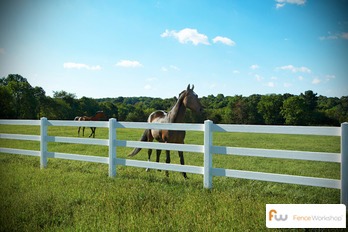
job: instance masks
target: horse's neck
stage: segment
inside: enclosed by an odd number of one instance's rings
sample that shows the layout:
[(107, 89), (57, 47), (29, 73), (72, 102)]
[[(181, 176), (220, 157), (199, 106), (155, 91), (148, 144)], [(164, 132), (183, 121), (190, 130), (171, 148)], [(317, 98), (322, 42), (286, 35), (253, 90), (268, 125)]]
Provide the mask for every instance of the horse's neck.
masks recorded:
[(101, 117), (102, 116), (98, 113), (96, 114), (95, 115), (91, 117), (91, 120), (95, 121), (99, 121)]
[(183, 103), (183, 100), (185, 96), (183, 93), (179, 98), (178, 100), (171, 110), (171, 111), (168, 112), (169, 120), (170, 123), (180, 123), (184, 122), (184, 120), (186, 108)]

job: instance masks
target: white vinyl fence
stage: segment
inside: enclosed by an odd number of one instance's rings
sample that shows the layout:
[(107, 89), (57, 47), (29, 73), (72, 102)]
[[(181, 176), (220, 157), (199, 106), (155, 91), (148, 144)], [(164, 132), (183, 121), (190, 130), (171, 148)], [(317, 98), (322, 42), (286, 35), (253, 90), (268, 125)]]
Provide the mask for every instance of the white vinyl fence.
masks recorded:
[[(212, 176), (220, 176), (267, 181), (341, 189), (341, 203), (348, 205), (348, 123), (344, 123), (339, 127), (280, 126), (238, 125), (231, 125), (213, 124), (213, 122), (208, 120), (201, 124), (173, 124), (122, 122), (118, 122), (113, 118), (107, 122), (85, 121), (81, 122), (73, 121), (47, 120), (45, 117), (40, 120), (0, 120), (0, 124), (19, 125), (40, 125), (40, 136), (32, 135), (4, 134), (0, 134), (0, 139), (8, 139), (40, 141), (40, 151), (25, 150), (21, 149), (0, 148), (0, 152), (5, 153), (17, 154), (35, 156), (39, 156), (41, 168), (47, 167), (47, 158), (55, 158), (102, 163), (109, 164), (109, 177), (116, 177), (117, 165), (121, 165), (145, 168), (200, 174), (204, 175), (203, 182), (205, 188), (212, 188)], [(311, 152), (245, 148), (213, 146), (213, 132), (232, 132), (286, 134), (317, 135), (341, 136), (341, 154), (337, 153)], [(331, 162), (341, 163), (341, 180), (288, 175), (257, 172), (215, 168), (212, 167), (212, 157), (214, 153), (219, 154), (289, 159)], [(117, 128), (148, 129), (182, 130), (189, 131), (204, 131), (204, 145), (174, 144), (154, 143), (133, 141), (117, 140), (116, 137)], [(198, 152), (204, 154), (204, 167), (161, 163), (117, 158), (116, 146), (122, 147), (141, 148), (181, 151), (188, 152)], [(109, 139), (92, 139), (51, 136), (47, 136), (47, 126), (98, 127), (109, 128)], [(55, 142), (100, 145), (109, 146), (109, 157), (101, 157), (51, 152), (47, 152), (47, 142)]]

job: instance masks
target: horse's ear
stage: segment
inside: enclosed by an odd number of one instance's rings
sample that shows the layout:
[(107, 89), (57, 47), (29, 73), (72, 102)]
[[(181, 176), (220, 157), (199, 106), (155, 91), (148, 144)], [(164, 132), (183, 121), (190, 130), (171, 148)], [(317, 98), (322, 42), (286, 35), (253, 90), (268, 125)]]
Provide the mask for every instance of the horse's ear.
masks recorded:
[(187, 88), (187, 91), (191, 90), (190, 89), (190, 83)]
[(192, 83), (192, 91), (194, 89), (194, 85)]

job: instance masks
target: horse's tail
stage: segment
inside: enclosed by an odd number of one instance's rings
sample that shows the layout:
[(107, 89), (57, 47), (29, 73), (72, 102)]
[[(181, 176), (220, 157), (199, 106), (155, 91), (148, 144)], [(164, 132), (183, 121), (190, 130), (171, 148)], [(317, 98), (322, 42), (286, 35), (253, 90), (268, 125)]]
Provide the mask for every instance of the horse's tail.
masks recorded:
[[(143, 134), (140, 140), (141, 141), (148, 141), (148, 138), (150, 131), (149, 129), (146, 129)], [(132, 153), (127, 156), (130, 157), (134, 156), (140, 152), (141, 148), (135, 148), (132, 152)]]

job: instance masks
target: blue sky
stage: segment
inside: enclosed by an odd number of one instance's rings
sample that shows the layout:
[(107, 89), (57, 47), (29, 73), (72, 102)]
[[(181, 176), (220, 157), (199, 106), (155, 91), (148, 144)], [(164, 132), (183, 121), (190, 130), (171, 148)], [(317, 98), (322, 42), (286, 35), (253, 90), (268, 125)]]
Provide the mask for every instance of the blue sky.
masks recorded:
[(0, 2), (0, 78), (12, 73), (17, 73), (28, 79), (32, 86), (42, 86), (49, 96), (54, 91), (64, 90), (80, 97), (84, 96), (96, 98), (126, 96), (144, 96), (168, 98), (176, 96), (190, 84), (194, 84), (196, 92), (201, 96), (215, 95), (221, 93), (225, 96), (278, 93), (286, 93), (299, 94), (308, 90), (312, 90), (320, 95), (341, 97), (348, 95), (348, 31), (347, 0), (324, 1), (320, 0), (206, 1), (101, 1), (77, 1), (13, 0)]

